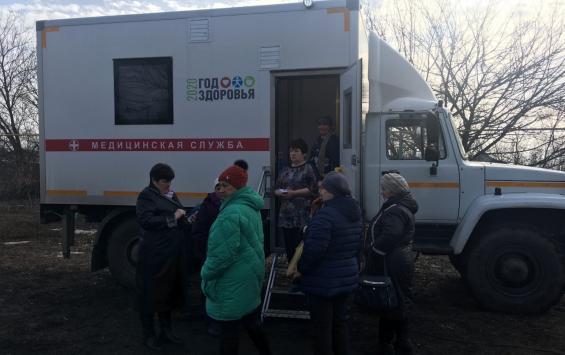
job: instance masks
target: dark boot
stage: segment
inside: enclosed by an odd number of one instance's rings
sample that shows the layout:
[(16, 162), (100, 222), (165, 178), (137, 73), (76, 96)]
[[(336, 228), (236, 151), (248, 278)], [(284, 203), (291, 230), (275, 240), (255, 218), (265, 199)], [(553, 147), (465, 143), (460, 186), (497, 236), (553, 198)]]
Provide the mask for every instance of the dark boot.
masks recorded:
[(394, 347), (396, 354), (401, 355), (410, 355), (414, 354), (413, 344), (410, 339), (409, 335), (408, 320), (397, 321), (395, 329), (396, 335), (396, 339), (394, 343)]
[(159, 352), (163, 350), (161, 346), (161, 343), (159, 339), (154, 335), (150, 336), (144, 337), (143, 344), (148, 348), (151, 350)]
[(161, 327), (161, 331), (159, 337), (162, 342), (169, 342), (175, 344), (184, 344), (184, 341), (175, 334), (172, 329), (172, 323), (170, 311), (165, 313), (159, 313), (159, 319)]
[(387, 343), (379, 342), (377, 345), (377, 349), (376, 354), (379, 355), (395, 355), (395, 349), (392, 344), (393, 343)]
[(143, 344), (148, 348), (154, 351), (162, 351), (161, 345), (155, 333), (154, 324), (154, 315), (151, 313), (140, 312), (140, 318), (142, 326), (143, 334)]

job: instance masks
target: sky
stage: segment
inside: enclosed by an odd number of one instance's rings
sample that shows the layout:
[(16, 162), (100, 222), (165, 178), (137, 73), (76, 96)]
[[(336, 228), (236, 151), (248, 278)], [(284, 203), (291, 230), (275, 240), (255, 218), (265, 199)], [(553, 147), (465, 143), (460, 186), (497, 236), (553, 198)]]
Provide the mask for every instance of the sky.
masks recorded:
[(110, 0), (0, 0), (0, 11), (15, 11), (23, 13), (27, 22), (33, 23), (38, 20), (101, 16), (125, 14), (189, 10), (207, 8), (221, 8), (239, 6), (266, 5), (266, 4), (299, 2), (299, 0), (184, 0), (163, 0), (141, 1)]
[[(302, 0), (154, 0), (148, 1), (106, 0), (0, 0), (0, 13), (8, 11), (14, 11), (23, 13), (27, 27), (34, 28), (35, 21), (42, 20), (70, 18), (127, 14), (190, 10), (208, 8), (222, 8), (238, 6), (253, 6), (280, 3), (291, 3), (302, 2)], [(498, 0), (503, 1), (504, 6), (509, 8), (518, 5), (518, 8), (527, 9), (533, 9), (545, 6), (553, 2), (559, 3), (565, 0)], [(449, 1), (460, 2), (462, 6), (480, 6), (491, 0), (447, 0)], [(384, 0), (368, 0), (371, 7), (379, 6)], [(425, 1), (436, 1), (434, 0), (420, 0)]]

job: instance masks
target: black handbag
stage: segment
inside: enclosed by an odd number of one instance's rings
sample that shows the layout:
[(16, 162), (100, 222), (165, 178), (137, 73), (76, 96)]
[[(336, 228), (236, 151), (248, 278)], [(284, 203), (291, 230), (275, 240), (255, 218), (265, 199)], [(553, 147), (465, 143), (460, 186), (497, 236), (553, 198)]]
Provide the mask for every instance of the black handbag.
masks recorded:
[(379, 312), (383, 312), (392, 310), (398, 308), (399, 304), (399, 298), (395, 287), (391, 279), (388, 275), (386, 260), (386, 254), (375, 248), (372, 244), (375, 236), (371, 235), (371, 245), (368, 249), (370, 255), (371, 252), (380, 256), (383, 260), (383, 275), (372, 275), (364, 273), (361, 273), (358, 287), (354, 295), (354, 299), (357, 304), (363, 308), (365, 308)]
[(362, 307), (381, 312), (396, 309), (398, 306), (398, 298), (395, 287), (390, 277), (386, 274), (386, 270), (384, 275), (361, 275), (360, 278), (359, 285), (355, 293), (355, 302)]

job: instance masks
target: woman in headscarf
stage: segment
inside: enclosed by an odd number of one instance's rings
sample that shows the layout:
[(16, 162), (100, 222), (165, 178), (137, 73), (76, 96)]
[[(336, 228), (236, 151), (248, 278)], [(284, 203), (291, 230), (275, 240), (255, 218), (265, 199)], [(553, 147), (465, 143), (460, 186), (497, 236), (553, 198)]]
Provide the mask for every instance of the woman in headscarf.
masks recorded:
[(414, 254), (412, 250), (412, 242), (415, 229), (415, 215), (419, 206), (410, 193), (409, 186), (404, 177), (397, 173), (387, 173), (382, 176), (381, 183), (381, 193), (385, 201), (377, 214), (371, 221), (368, 229), (370, 246), (367, 261), (367, 274), (382, 275), (385, 261), (388, 273), (392, 280), (399, 298), (399, 308), (380, 314), (378, 354), (413, 354), (413, 348), (409, 337), (408, 320), (412, 305), (412, 285), (414, 270)]
[[(140, 317), (143, 330), (143, 339), (144, 345), (153, 350), (161, 350), (161, 346), (165, 341), (181, 344), (182, 340), (173, 333), (172, 328), (171, 312), (173, 308), (182, 304), (183, 281), (181, 258), (182, 246), (188, 224), (186, 220), (186, 213), (176, 195), (170, 188), (174, 175), (172, 168), (166, 164), (158, 163), (150, 171), (150, 183), (138, 196), (136, 207), (137, 220), (141, 228), (141, 235), (139, 248), (136, 279), (139, 293), (139, 305)], [(160, 325), (160, 333), (157, 339), (154, 327), (154, 313), (158, 314)]]

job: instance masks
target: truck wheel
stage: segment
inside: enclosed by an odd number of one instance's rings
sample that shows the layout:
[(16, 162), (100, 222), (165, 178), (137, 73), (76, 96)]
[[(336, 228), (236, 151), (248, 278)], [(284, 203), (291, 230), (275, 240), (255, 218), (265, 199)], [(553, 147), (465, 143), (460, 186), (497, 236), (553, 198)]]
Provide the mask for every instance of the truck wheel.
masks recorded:
[(449, 259), (453, 267), (457, 270), (460, 275), (464, 280), (466, 279), (467, 265), (467, 260), (468, 260), (465, 256), (461, 254), (462, 255), (449, 255)]
[(559, 301), (565, 278), (565, 272), (561, 254), (557, 246), (550, 240), (541, 236), (539, 232), (528, 228), (503, 227), (492, 231), (483, 236), (481, 241), (470, 250), (468, 255), (467, 276), (468, 285), (478, 302), (487, 309), (518, 314), (538, 314), (543, 312)]
[(113, 276), (123, 285), (130, 288), (135, 288), (135, 277), (140, 235), (138, 222), (133, 218), (129, 218), (118, 225), (112, 232), (108, 247), (108, 261), (110, 270)]

